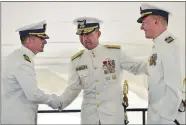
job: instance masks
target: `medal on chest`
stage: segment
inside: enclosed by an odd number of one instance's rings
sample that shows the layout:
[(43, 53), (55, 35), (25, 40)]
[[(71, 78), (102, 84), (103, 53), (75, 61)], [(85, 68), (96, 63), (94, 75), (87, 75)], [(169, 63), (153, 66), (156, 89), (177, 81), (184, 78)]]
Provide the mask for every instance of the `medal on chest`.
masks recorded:
[(149, 66), (155, 65), (154, 66), (156, 65), (157, 58), (157, 54), (155, 53), (154, 55), (153, 53), (151, 57), (150, 55), (149, 62)]

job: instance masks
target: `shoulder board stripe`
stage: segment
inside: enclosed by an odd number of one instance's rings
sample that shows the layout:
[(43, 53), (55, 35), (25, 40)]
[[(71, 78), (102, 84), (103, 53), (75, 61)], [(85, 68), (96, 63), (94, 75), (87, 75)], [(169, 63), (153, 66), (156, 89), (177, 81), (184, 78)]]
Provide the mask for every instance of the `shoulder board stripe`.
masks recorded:
[(174, 38), (170, 36), (166, 38), (165, 37), (165, 41), (168, 43), (172, 43), (170, 42), (174, 41)]
[(103, 45), (107, 48), (111, 48), (116, 49), (120, 49), (122, 47), (119, 45)]
[(72, 61), (78, 57), (82, 54), (83, 54), (84, 50), (82, 50), (80, 51), (71, 57), (71, 61)]
[(23, 56), (25, 60), (31, 63), (30, 59), (25, 53)]

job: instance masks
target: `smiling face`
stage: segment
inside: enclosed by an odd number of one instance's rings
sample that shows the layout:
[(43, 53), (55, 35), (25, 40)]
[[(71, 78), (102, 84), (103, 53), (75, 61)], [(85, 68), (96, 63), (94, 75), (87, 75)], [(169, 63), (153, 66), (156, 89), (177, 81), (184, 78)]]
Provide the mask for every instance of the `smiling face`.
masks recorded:
[(154, 39), (156, 34), (157, 24), (157, 20), (154, 19), (152, 15), (150, 15), (148, 16), (143, 18), (142, 25), (141, 26), (141, 30), (144, 30), (145, 34), (145, 37), (150, 39)]

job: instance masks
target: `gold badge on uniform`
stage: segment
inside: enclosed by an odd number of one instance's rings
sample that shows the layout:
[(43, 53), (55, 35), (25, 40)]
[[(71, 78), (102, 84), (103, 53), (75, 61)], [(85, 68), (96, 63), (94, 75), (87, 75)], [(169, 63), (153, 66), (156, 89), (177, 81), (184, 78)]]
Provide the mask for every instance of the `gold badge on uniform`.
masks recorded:
[(153, 54), (149, 59), (149, 66), (150, 66), (154, 65), (155, 67), (157, 59), (157, 54)]
[(112, 79), (116, 79), (116, 74), (113, 74), (112, 77)]
[(103, 62), (103, 66), (104, 74), (115, 73), (115, 60), (112, 60), (107, 58), (107, 60), (106, 58)]
[(23, 56), (25, 60), (31, 63), (30, 59), (25, 53)]

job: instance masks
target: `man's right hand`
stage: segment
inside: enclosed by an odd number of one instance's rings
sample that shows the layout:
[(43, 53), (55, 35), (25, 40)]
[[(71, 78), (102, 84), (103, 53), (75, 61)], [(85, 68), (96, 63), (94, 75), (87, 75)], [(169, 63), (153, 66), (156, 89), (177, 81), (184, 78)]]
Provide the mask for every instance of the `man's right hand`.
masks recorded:
[(62, 105), (63, 107), (63, 103), (61, 101), (61, 106), (59, 107), (58, 108), (59, 111), (62, 111), (63, 110)]
[(48, 105), (52, 108), (55, 109), (59, 109), (57, 108), (62, 107), (62, 103), (60, 101), (60, 96), (58, 96), (54, 94), (52, 94), (51, 97), (52, 98), (51, 101), (52, 99), (51, 103), (50, 101)]

